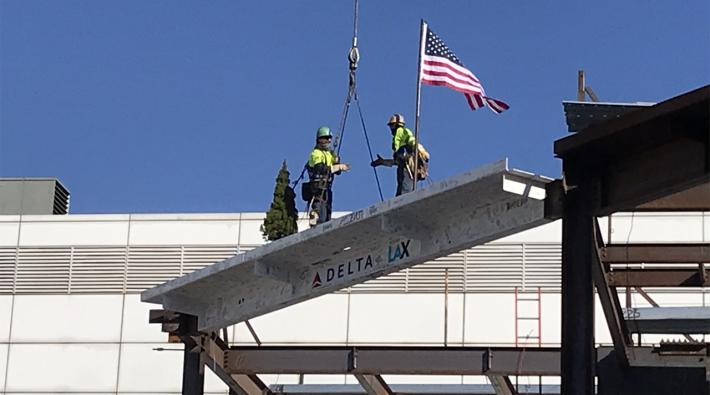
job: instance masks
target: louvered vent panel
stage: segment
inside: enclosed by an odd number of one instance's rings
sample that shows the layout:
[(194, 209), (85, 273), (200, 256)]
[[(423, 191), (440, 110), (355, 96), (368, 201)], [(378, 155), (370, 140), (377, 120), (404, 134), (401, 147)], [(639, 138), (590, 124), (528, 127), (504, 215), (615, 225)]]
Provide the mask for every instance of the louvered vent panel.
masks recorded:
[(0, 250), (0, 294), (9, 294), (13, 292), (15, 266), (16, 252), (17, 252), (16, 248), (2, 247)]
[(67, 293), (69, 282), (71, 248), (67, 247), (43, 247), (41, 248), (21, 248), (19, 253), (17, 271), (16, 293)]
[(126, 292), (139, 292), (178, 277), (180, 274), (181, 246), (169, 247), (133, 247), (129, 248)]
[(525, 244), (525, 287), (534, 289), (540, 287), (546, 290), (559, 290), (561, 287), (561, 246), (558, 244), (544, 244)]
[(448, 292), (457, 293), (463, 292), (464, 286), (464, 254), (459, 252), (410, 268), (407, 280), (407, 288), (408, 292), (423, 293), (443, 293), (446, 287), (447, 279), (446, 273), (448, 268)]
[(522, 285), (522, 265), (523, 261), (522, 250), (522, 245), (518, 244), (490, 244), (488, 245), (478, 246), (467, 251), (467, 271), (466, 276), (467, 288), (467, 292), (509, 292), (515, 288)]
[(126, 247), (75, 247), (73, 254), (70, 289), (70, 293), (119, 293), (124, 291), (125, 274)]
[(224, 260), (237, 254), (237, 246), (209, 246), (201, 247), (185, 246), (183, 254), (183, 274), (186, 274)]

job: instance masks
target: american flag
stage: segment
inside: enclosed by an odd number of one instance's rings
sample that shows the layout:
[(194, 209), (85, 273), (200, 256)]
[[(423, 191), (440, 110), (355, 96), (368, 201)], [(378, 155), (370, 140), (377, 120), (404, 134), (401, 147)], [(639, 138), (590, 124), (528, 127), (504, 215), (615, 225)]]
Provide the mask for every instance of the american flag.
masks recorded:
[(502, 101), (486, 96), (484, 89), (480, 81), (470, 70), (465, 67), (461, 61), (435, 33), (424, 23), (425, 36), (424, 47), (421, 51), (421, 68), (420, 81), (425, 84), (449, 87), (464, 94), (472, 110), (487, 106), (496, 113), (501, 113), (510, 107)]

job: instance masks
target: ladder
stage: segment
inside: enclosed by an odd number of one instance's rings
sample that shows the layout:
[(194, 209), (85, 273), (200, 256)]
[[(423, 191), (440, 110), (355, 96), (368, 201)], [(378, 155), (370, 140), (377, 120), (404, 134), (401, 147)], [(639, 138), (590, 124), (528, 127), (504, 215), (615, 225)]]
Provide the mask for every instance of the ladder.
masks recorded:
[[(536, 292), (528, 292), (523, 288), (515, 287), (515, 347), (536, 346), (541, 348), (541, 289), (539, 286)], [(528, 324), (532, 321), (533, 325)]]

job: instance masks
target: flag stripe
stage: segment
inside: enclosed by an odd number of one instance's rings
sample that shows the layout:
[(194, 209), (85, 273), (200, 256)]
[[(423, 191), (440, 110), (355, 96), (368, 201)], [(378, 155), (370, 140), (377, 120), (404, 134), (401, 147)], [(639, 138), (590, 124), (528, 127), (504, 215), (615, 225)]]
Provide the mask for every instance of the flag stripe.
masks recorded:
[(463, 93), (472, 111), (487, 105), (495, 113), (500, 113), (510, 108), (507, 104), (499, 100), (487, 97), (480, 81), (470, 70), (466, 68), (460, 60), (432, 30), (425, 25), (425, 31), (426, 39), (420, 43), (421, 59), (419, 79), (421, 83), (438, 86), (444, 86)]
[(426, 84), (438, 86), (445, 86), (455, 90), (462, 93), (468, 93), (476, 95), (479, 95), (483, 93), (480, 89), (471, 87), (471, 85), (461, 84), (451, 80), (451, 78), (445, 77), (426, 76), (422, 78), (421, 82)]
[(481, 87), (480, 83), (472, 81), (469, 77), (465, 76), (463, 77), (459, 74), (457, 74), (449, 69), (444, 67), (440, 67), (427, 67), (422, 69), (422, 74), (437, 76), (448, 76), (458, 82), (465, 84), (470, 84), (474, 86)]
[(486, 100), (487, 105), (495, 112), (497, 113), (501, 113), (503, 110), (502, 108), (497, 105), (495, 101), (491, 100)]
[(449, 68), (460, 74), (468, 76), (475, 82), (480, 83), (479, 79), (469, 70), (464, 67), (453, 62), (445, 58), (433, 56), (429, 56), (425, 55), (423, 58), (423, 64), (426, 66), (440, 66)]

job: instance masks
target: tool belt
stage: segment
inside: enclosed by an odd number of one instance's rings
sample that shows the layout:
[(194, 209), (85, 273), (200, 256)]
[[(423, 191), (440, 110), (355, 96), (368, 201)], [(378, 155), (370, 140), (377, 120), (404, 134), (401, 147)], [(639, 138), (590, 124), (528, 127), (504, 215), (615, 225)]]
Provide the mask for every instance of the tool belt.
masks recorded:
[(301, 195), (304, 202), (309, 202), (315, 197), (320, 197), (322, 191), (330, 188), (330, 181), (326, 178), (317, 178), (315, 179), (301, 184)]

